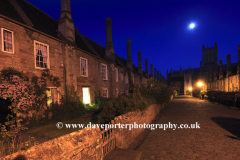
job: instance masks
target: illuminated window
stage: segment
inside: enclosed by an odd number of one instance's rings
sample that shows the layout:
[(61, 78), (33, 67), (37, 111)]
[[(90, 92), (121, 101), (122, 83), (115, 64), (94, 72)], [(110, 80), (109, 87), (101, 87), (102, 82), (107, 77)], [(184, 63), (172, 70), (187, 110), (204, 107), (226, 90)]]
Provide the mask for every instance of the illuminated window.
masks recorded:
[(128, 74), (126, 72), (125, 79), (125, 83), (128, 84)]
[(88, 75), (88, 60), (84, 58), (80, 57), (80, 68), (81, 76), (87, 77)]
[(35, 63), (35, 67), (38, 68), (47, 69), (47, 68), (49, 69), (50, 68), (49, 61), (49, 45), (36, 41), (34, 41), (35, 55), (36, 60)]
[(13, 32), (9, 30), (1, 28), (3, 29), (1, 29), (2, 41), (2, 51), (10, 53), (14, 53), (14, 43), (13, 38), (14, 40)]
[(103, 80), (107, 80), (108, 79), (107, 76), (107, 65), (105, 64), (100, 65), (102, 66), (102, 78)]
[(116, 82), (118, 82), (118, 70), (119, 69), (115, 68), (115, 74)]
[(108, 89), (107, 88), (103, 88), (102, 92), (102, 96), (106, 98), (108, 98)]
[(86, 104), (90, 104), (90, 91), (89, 87), (84, 87), (82, 88), (83, 96), (83, 103)]

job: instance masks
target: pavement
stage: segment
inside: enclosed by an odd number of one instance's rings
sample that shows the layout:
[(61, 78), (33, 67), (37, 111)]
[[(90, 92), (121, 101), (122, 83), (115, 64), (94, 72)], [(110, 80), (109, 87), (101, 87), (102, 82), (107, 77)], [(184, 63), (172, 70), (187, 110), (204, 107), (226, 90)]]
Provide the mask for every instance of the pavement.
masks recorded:
[[(147, 160), (186, 160), (188, 159), (193, 160), (210, 160), (214, 159), (233, 160), (240, 160), (240, 109), (235, 107), (228, 108), (217, 103), (208, 102), (207, 100), (202, 100), (188, 96), (179, 96), (169, 103), (164, 113), (157, 122), (157, 124), (177, 124), (177, 128), (174, 130), (169, 128), (165, 130), (161, 129), (152, 130), (148, 133), (143, 141), (135, 150), (141, 152), (141, 160)], [(192, 124), (196, 124), (196, 121), (200, 128), (193, 129), (189, 128), (184, 129), (178, 128), (180, 124), (188, 124), (189, 127)]]

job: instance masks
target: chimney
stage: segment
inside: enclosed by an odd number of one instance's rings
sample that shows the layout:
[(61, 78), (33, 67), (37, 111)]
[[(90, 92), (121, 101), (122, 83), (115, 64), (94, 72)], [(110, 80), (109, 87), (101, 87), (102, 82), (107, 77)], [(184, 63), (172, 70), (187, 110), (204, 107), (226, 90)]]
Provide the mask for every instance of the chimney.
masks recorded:
[(138, 73), (142, 75), (143, 74), (142, 69), (142, 64), (141, 51), (139, 49), (138, 54)]
[(70, 4), (70, 0), (61, 0), (61, 8), (60, 17), (58, 21), (58, 31), (68, 40), (74, 42), (75, 40), (75, 30), (74, 23), (72, 19), (71, 9)]
[(108, 16), (105, 21), (106, 31), (106, 39), (105, 54), (105, 58), (106, 58), (111, 61), (114, 62), (115, 59), (114, 50), (112, 39), (112, 21)]
[(132, 62), (131, 51), (131, 41), (129, 38), (127, 41), (127, 68), (132, 71), (133, 70), (132, 66)]
[(154, 77), (157, 81), (157, 70), (158, 69), (154, 68)]
[(148, 59), (145, 59), (145, 65), (146, 71), (145, 69), (146, 75), (145, 75), (148, 79), (149, 77), (148, 64)]
[(153, 77), (153, 64), (150, 64), (150, 71), (151, 69), (150, 77)]
[(157, 71), (157, 81), (159, 81), (159, 71)]
[(162, 81), (162, 74), (160, 72), (160, 81)]
[(231, 73), (231, 55), (229, 53), (227, 56), (227, 72), (226, 77), (228, 77)]
[(182, 69), (180, 65), (180, 76), (182, 76)]
[(240, 44), (238, 47), (238, 59), (237, 70), (237, 74), (239, 74), (240, 70)]
[(220, 60), (219, 63), (219, 78), (220, 80), (223, 76), (222, 67), (222, 60)]

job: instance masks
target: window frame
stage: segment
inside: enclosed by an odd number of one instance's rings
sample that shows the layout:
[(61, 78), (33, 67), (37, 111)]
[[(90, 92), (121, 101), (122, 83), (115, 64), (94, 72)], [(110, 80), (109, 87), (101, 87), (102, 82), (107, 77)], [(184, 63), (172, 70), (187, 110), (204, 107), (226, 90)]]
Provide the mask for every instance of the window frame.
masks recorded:
[[(1, 35), (2, 39), (1, 37), (2, 41), (2, 52), (9, 53), (10, 54), (14, 54), (15, 53), (14, 40), (14, 32), (5, 28), (1, 28)], [(5, 30), (12, 33), (12, 52), (6, 51), (4, 49), (4, 30)]]
[[(107, 98), (108, 98), (109, 92), (108, 94), (108, 88), (102, 88), (102, 97)], [(103, 92), (104, 94), (104, 90), (106, 90), (107, 92), (107, 96), (104, 96)]]
[[(101, 72), (102, 74), (101, 75), (103, 80), (107, 80), (108, 80), (107, 68), (107, 64), (101, 63)], [(106, 78), (104, 79), (103, 76), (103, 66), (106, 66), (106, 73), (105, 74)]]
[[(49, 45), (45, 43), (35, 40), (34, 41), (34, 57), (35, 65), (35, 69), (39, 69), (43, 70), (46, 69), (50, 69), (50, 58), (49, 54), (50, 56), (49, 51)], [(47, 68), (37, 67), (36, 64), (36, 43), (37, 43), (47, 46), (47, 58), (48, 56), (47, 61)]]
[[(81, 57), (80, 58), (80, 76), (83, 77), (88, 77), (88, 59)], [(81, 71), (82, 67), (81, 63), (82, 65), (81, 61), (82, 62), (81, 60), (83, 60), (81, 59), (86, 60), (86, 75), (83, 75)]]

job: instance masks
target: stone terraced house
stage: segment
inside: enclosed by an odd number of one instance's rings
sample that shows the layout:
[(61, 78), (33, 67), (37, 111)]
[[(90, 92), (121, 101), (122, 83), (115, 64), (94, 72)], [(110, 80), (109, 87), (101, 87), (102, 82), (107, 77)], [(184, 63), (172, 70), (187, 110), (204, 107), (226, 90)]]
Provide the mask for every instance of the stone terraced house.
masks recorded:
[(112, 40), (112, 22), (109, 16), (106, 20), (106, 46), (104, 47), (84, 36), (80, 32), (74, 25), (70, 8), (70, 0), (61, 0), (61, 9), (59, 21), (54, 19), (37, 8), (25, 0), (1, 0), (0, 3), (0, 65), (0, 70), (6, 67), (13, 67), (21, 71), (30, 76), (33, 74), (40, 76), (43, 69), (49, 69), (52, 75), (60, 77), (61, 87), (57, 88), (48, 83), (48, 93), (50, 101), (59, 102), (60, 94), (65, 94), (64, 83), (70, 86), (73, 85), (78, 96), (80, 96), (84, 103), (88, 104), (92, 102), (96, 94), (105, 97), (115, 97), (121, 94), (129, 94), (129, 74), (134, 84), (146, 83), (147, 79), (151, 78), (166, 83), (166, 80), (155, 68), (153, 77), (153, 67), (151, 63), (151, 73), (149, 76), (148, 67), (148, 59), (145, 60), (146, 66), (146, 71), (142, 71), (142, 66), (141, 51), (138, 51), (138, 67), (132, 64), (131, 49), (131, 40), (127, 39), (127, 60), (118, 56), (114, 51)]

